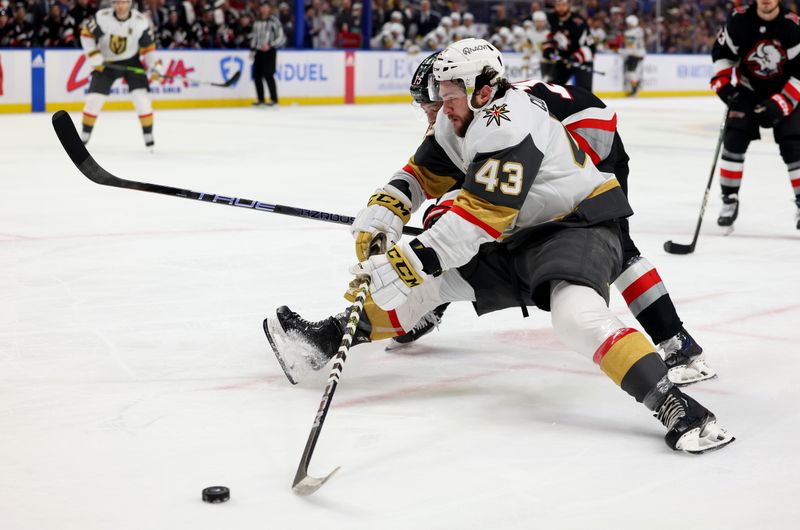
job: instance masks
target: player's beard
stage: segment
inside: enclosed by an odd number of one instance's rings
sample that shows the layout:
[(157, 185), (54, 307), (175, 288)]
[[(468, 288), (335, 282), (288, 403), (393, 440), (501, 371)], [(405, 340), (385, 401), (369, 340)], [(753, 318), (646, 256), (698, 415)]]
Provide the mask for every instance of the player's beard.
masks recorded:
[[(474, 113), (469, 111), (465, 118), (458, 117), (458, 123), (453, 123), (454, 129), (456, 136), (463, 138), (464, 137), (469, 126), (474, 117)], [(452, 124), (452, 118), (451, 121)]]

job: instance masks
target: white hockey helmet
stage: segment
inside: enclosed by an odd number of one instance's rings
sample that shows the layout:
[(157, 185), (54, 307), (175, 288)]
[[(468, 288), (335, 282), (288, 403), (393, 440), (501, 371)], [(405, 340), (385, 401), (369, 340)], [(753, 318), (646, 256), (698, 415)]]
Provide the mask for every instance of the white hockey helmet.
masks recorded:
[(472, 106), (471, 100), (476, 86), (476, 80), (488, 67), (493, 73), (489, 83), (494, 93), (497, 83), (503, 78), (505, 71), (505, 65), (500, 51), (486, 40), (474, 38), (466, 38), (449, 45), (437, 58), (433, 67), (433, 77), (435, 83), (431, 90), (432, 99), (441, 100), (438, 90), (438, 83), (444, 81), (462, 81), (469, 106), (473, 110), (478, 110)]
[(631, 27), (637, 27), (639, 23), (638, 19), (639, 18), (632, 14), (628, 16), (627, 16), (625, 20), (627, 25)]
[(545, 13), (542, 11), (535, 11), (532, 16), (532, 20), (534, 21), (538, 21), (547, 22), (547, 18)]

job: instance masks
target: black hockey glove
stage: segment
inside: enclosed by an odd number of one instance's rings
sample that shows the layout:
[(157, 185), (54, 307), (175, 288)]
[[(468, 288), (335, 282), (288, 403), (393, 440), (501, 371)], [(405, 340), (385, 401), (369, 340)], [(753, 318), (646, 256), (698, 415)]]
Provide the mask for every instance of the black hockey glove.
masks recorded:
[(717, 93), (718, 97), (729, 107), (733, 107), (740, 103), (742, 99), (740, 91), (735, 87), (730, 84), (724, 84)]
[(766, 128), (771, 128), (778, 125), (784, 118), (791, 114), (793, 107), (790, 101), (779, 92), (770, 98), (763, 101), (754, 107), (755, 116), (760, 126)]
[(543, 56), (544, 60), (550, 63), (554, 63), (560, 60), (560, 57), (557, 50), (554, 48), (547, 48), (543, 50)]

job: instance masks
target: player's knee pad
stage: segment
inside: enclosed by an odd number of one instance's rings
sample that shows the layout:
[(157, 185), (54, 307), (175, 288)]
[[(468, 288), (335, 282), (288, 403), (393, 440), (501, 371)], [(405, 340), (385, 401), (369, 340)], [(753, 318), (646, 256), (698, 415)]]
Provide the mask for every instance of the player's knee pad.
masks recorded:
[(797, 165), (797, 162), (800, 162), (800, 136), (791, 136), (780, 140), (779, 147), (780, 154), (784, 162), (788, 165)]
[(130, 92), (138, 116), (148, 115), (152, 113), (152, 103), (149, 98), (145, 89), (137, 89)]
[(591, 359), (598, 349), (615, 330), (625, 328), (624, 324), (610, 311), (602, 297), (590, 287), (573, 284), (565, 281), (554, 282), (551, 292), (551, 317), (554, 331), (559, 339), (571, 349)]
[(95, 117), (99, 114), (103, 106), (107, 96), (97, 93), (89, 93), (86, 98), (85, 104), (83, 109), (83, 113)]

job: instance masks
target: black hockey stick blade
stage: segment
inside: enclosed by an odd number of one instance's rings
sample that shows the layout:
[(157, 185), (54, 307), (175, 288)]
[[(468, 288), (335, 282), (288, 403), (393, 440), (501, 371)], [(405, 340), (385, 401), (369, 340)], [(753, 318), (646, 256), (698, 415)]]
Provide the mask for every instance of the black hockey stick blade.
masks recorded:
[(664, 243), (663, 247), (666, 252), (671, 254), (675, 254), (682, 255), (689, 254), (693, 252), (695, 248), (695, 244), (688, 244), (688, 245), (676, 243), (670, 240)]
[[(142, 191), (224, 205), (321, 221), (343, 225), (352, 225), (355, 219), (351, 216), (277, 204), (271, 204), (255, 200), (195, 191), (156, 184), (119, 178), (101, 167), (89, 153), (80, 138), (72, 120), (67, 112), (60, 110), (55, 113), (52, 118), (53, 127), (65, 151), (82, 174), (97, 184), (127, 189)], [(423, 232), (423, 228), (404, 226), (403, 234), (416, 236)]]
[(224, 83), (211, 83), (212, 86), (227, 88), (235, 84), (240, 79), (242, 72), (241, 68), (240, 70), (236, 72), (233, 76)]

